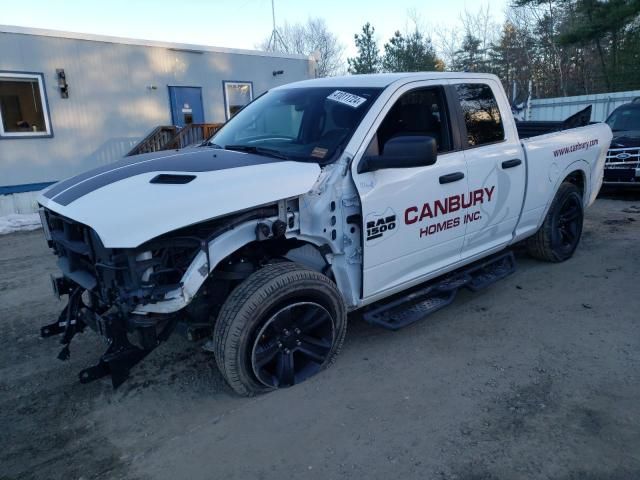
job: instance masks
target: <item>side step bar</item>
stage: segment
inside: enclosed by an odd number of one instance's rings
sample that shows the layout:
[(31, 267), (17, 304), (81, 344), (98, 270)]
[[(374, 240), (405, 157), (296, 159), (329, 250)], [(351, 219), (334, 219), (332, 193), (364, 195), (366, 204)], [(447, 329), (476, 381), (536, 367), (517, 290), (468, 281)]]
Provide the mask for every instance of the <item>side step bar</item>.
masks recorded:
[(463, 287), (475, 292), (488, 286), (506, 277), (515, 271), (516, 267), (515, 259), (513, 252), (509, 251), (498, 254), (465, 267), (431, 283), (421, 289), (413, 291), (392, 301), (381, 304), (375, 304), (363, 313), (363, 319), (368, 323), (392, 330), (397, 330), (423, 319), (428, 315), (452, 303), (458, 290)]

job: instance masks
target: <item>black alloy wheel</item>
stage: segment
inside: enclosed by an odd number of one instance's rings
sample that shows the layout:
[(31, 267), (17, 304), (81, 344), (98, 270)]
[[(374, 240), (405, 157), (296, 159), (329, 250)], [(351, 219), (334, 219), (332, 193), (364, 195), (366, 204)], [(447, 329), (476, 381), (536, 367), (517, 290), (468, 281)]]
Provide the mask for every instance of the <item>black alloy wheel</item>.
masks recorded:
[(580, 237), (582, 228), (582, 211), (581, 198), (577, 195), (570, 195), (565, 198), (563, 203), (559, 207), (556, 217), (556, 224), (552, 231), (552, 245), (557, 248), (563, 251), (572, 252), (576, 247)]
[(334, 342), (335, 334), (334, 322), (330, 314), (323, 306), (313, 302), (298, 302), (286, 306), (280, 309), (267, 320), (258, 333), (254, 342), (251, 355), (251, 364), (256, 378), (266, 386), (276, 388), (288, 387), (303, 381), (319, 372), (325, 365)]
[(526, 246), (530, 255), (541, 260), (552, 262), (563, 262), (572, 257), (579, 243), (582, 233), (584, 214), (582, 193), (576, 184), (569, 182), (562, 182), (555, 196), (543, 223), (537, 232), (526, 240)]
[(219, 369), (229, 384), (238, 394), (248, 396), (296, 385), (316, 375), (333, 363), (344, 341), (347, 327), (346, 305), (335, 283), (325, 275), (293, 262), (279, 261), (265, 266), (253, 273), (232, 291), (220, 310), (214, 329), (214, 352)]

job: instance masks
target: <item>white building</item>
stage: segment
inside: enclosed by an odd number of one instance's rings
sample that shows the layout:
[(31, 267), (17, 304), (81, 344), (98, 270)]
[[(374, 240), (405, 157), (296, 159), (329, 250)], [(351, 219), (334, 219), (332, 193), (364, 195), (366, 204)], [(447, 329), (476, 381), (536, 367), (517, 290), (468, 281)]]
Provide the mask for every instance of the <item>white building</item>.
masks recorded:
[(315, 63), (311, 57), (254, 51), (130, 39), (0, 25), (0, 214), (33, 212), (35, 192), (56, 181), (121, 158), (157, 127), (220, 123), (225, 121), (236, 111), (255, 97), (275, 86), (313, 77), (315, 73)]

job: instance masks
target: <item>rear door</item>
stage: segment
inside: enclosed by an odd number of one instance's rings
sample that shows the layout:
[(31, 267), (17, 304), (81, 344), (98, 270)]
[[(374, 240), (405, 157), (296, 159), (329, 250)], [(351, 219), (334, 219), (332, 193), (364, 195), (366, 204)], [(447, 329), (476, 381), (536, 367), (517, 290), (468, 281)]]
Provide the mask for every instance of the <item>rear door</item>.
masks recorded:
[[(467, 170), (463, 151), (459, 150), (459, 140), (451, 124), (450, 110), (442, 83), (425, 81), (402, 86), (389, 100), (366, 137), (361, 151), (354, 159), (352, 173), (361, 201), (364, 228), (363, 251), (363, 297), (367, 298), (421, 281), (424, 277), (459, 260), (465, 231), (462, 221), (463, 213), (461, 202), (462, 195), (467, 191)], [(428, 166), (408, 168), (390, 168), (358, 174), (357, 165), (365, 155), (378, 155), (383, 152), (385, 142), (391, 138), (405, 135), (424, 135), (436, 138), (438, 145), (438, 157), (436, 163)]]
[(502, 93), (497, 84), (489, 79), (481, 81), (455, 81), (451, 90), (460, 109), (459, 115), (467, 165), (469, 193), (464, 203), (467, 208), (463, 222), (467, 225), (462, 254), (463, 259), (475, 256), (488, 250), (497, 249), (511, 241), (520, 213), (524, 199), (526, 179), (526, 169), (524, 155), (511, 117), (503, 118), (502, 113), (511, 114), (504, 96), (493, 92)]
[(169, 86), (169, 93), (172, 116), (172, 123), (177, 126), (183, 127), (189, 124), (199, 124), (204, 123), (204, 118), (201, 89), (200, 87)]

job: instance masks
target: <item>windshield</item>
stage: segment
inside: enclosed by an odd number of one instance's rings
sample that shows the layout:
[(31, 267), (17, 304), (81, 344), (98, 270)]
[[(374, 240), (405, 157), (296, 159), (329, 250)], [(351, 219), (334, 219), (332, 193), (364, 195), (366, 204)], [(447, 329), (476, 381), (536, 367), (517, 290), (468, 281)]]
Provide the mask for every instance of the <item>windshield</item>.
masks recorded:
[(640, 108), (632, 107), (625, 108), (620, 108), (614, 111), (606, 121), (612, 130), (613, 131), (625, 131), (640, 130)]
[(352, 135), (361, 120), (379, 94), (382, 89), (370, 88), (294, 88), (273, 90), (261, 96), (241, 110), (220, 130), (206, 143), (218, 148), (245, 151), (302, 161), (311, 161), (323, 164), (331, 162), (342, 150)]

